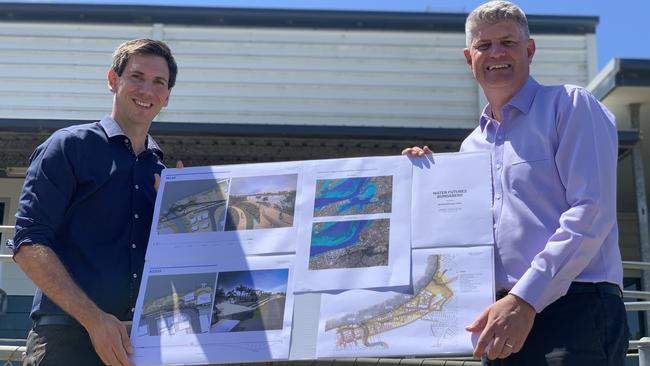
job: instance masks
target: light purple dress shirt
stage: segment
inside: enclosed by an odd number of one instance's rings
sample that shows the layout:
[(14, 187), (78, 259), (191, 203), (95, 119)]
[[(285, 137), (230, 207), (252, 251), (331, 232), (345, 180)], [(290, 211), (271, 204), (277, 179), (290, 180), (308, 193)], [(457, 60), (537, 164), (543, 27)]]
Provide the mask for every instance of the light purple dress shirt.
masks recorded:
[(480, 125), (462, 142), (461, 151), (490, 151), (492, 164), (494, 234), (496, 243), (495, 268), (497, 289), (506, 289), (525, 300), (539, 312), (566, 293), (571, 282), (607, 282), (622, 285), (622, 268), (616, 220), (616, 193), (617, 131), (613, 115), (585, 89), (575, 86), (542, 86), (531, 77), (503, 109), (503, 119), (500, 123), (493, 119), (489, 103), (480, 117)]

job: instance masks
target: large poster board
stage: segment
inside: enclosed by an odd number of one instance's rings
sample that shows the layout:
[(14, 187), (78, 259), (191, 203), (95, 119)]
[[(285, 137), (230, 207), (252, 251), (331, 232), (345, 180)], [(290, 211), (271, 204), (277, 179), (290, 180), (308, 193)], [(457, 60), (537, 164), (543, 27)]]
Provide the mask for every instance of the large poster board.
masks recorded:
[[(494, 298), (493, 245), (491, 219), (491, 183), (487, 153), (458, 153), (419, 158), (399, 156), (166, 169), (162, 175), (131, 336), (135, 351), (133, 362), (137, 365), (197, 364), (411, 354), (469, 354), (472, 349), (470, 335), (463, 330)], [(435, 195), (442, 190), (465, 192), (461, 197), (454, 197), (452, 212), (442, 209)], [(446, 319), (445, 327), (433, 326), (431, 319)], [(432, 340), (428, 343), (407, 342), (408, 337)]]

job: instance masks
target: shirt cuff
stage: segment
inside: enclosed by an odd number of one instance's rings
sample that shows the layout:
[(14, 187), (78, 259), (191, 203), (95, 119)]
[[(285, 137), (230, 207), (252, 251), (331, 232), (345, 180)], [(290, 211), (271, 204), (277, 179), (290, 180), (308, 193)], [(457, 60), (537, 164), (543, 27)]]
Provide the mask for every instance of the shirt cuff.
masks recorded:
[(509, 292), (519, 297), (534, 307), (537, 313), (541, 312), (547, 306), (565, 294), (572, 281), (564, 281), (562, 282), (557, 279), (551, 278), (533, 268), (529, 268)]
[(21, 237), (23, 238), (14, 237), (13, 241), (8, 239), (6, 243), (8, 248), (12, 250), (14, 256), (23, 245), (27, 246), (36, 244), (43, 245), (48, 247), (52, 247), (51, 242), (44, 238), (27, 238)]

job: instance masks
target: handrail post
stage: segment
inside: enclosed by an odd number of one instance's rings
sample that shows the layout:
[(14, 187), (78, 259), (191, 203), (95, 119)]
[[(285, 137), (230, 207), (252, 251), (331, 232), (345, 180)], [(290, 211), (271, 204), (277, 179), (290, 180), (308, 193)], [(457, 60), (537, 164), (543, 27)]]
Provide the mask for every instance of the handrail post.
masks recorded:
[[(633, 173), (636, 197), (637, 211), (637, 220), (639, 235), (639, 243), (641, 258), (642, 262), (650, 262), (650, 229), (648, 219), (645, 175), (641, 139), (634, 144), (632, 151), (632, 157)], [(640, 103), (633, 103), (628, 105), (631, 126), (636, 129), (641, 135), (640, 110)], [(644, 270), (641, 277), (643, 291), (650, 291), (650, 271)], [(650, 335), (650, 314), (646, 313), (646, 335)]]
[(650, 366), (650, 337), (644, 337), (639, 340), (638, 346), (639, 362), (639, 366)]

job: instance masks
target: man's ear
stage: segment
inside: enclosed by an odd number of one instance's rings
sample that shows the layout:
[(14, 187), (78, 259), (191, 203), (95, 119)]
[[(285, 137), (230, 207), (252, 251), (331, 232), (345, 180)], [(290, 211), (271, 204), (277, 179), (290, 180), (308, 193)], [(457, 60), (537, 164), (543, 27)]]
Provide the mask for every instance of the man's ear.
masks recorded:
[(468, 48), (464, 48), (463, 52), (466, 60), (466, 62), (471, 68), (472, 64), (471, 54)]
[(114, 70), (110, 69), (109, 69), (107, 73), (107, 82), (109, 90), (114, 93), (116, 92), (117, 80), (118, 77)]
[(530, 38), (528, 41), (527, 46), (527, 55), (529, 65), (531, 63), (536, 50), (536, 47), (534, 39)]

